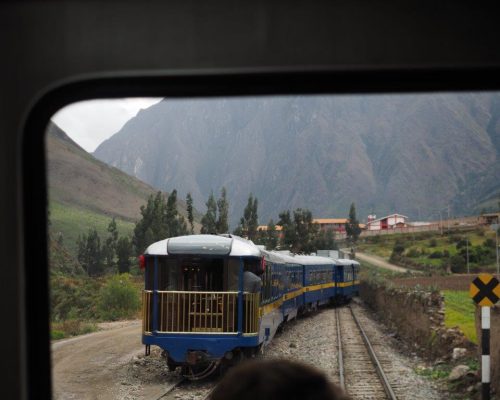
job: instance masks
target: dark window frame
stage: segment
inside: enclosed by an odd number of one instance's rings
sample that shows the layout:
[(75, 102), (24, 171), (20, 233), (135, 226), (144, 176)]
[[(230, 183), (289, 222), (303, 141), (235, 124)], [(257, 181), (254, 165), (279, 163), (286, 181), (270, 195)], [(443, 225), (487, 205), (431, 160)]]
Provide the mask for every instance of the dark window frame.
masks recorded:
[(34, 101), (23, 128), (21, 166), (22, 229), (24, 297), (21, 301), (25, 313), (28, 398), (51, 395), (50, 341), (49, 322), (49, 284), (47, 238), (47, 188), (45, 142), (45, 133), (51, 117), (63, 107), (77, 101), (129, 97), (160, 97), (181, 98), (231, 96), (332, 94), (406, 93), (492, 91), (500, 90), (500, 67), (464, 68), (406, 68), (360, 69), (348, 67), (342, 70), (325, 68), (312, 70), (305, 67), (297, 69), (270, 68), (266, 70), (231, 70), (188, 72), (152, 75), (145, 73), (110, 75), (95, 75), (63, 82), (49, 89)]

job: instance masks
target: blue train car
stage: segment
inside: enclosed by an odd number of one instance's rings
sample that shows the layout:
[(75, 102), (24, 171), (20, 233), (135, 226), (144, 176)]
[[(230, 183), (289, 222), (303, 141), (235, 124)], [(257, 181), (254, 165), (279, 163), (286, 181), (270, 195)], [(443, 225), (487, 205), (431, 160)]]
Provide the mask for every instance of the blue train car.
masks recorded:
[(229, 365), (244, 357), (252, 357), (272, 340), (279, 326), (300, 314), (337, 299), (345, 300), (356, 292), (356, 278), (359, 265), (323, 257), (309, 256), (293, 256), (264, 250), (256, 246), (250, 241), (231, 235), (193, 235), (166, 239), (149, 246), (144, 255), (145, 287), (143, 294), (143, 328), (142, 341), (148, 355), (151, 344), (163, 349), (170, 370), (181, 366), (183, 374), (192, 379), (201, 379), (213, 373), (219, 365)]
[(311, 256), (303, 256), (299, 255), (294, 257), (299, 263), (303, 265), (304, 271), (304, 303), (308, 309), (315, 309), (319, 306), (327, 303), (336, 296), (334, 276), (335, 266), (334, 260), (325, 257)]
[(337, 259), (335, 261), (336, 267), (335, 278), (337, 290), (336, 291), (336, 295), (338, 302), (347, 302), (354, 296), (359, 295), (359, 275), (360, 265), (357, 261), (349, 259)]

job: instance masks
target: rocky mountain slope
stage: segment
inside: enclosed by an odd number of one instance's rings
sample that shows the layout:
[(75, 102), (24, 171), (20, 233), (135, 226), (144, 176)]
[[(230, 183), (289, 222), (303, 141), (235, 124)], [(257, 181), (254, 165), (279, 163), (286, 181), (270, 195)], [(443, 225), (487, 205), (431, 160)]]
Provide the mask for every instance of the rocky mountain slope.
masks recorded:
[(190, 190), (197, 206), (201, 211), (211, 190), (218, 192), (222, 186), (226, 186), (231, 204), (230, 213), (233, 224), (241, 215), (250, 191), (258, 198), (260, 222), (264, 223), (283, 209), (305, 207), (311, 209), (316, 217), (345, 216), (352, 201), (356, 202), (361, 219), (369, 213), (380, 215), (391, 212), (403, 213), (415, 219), (436, 218), (440, 209), (450, 204), (454, 214), (473, 212), (480, 202), (486, 202), (500, 195), (500, 94), (428, 94), (418, 95), (322, 96), (268, 97), (228, 99), (165, 100), (141, 112), (112, 137), (100, 145), (94, 154), (97, 158), (165, 191), (176, 187), (182, 196)]
[[(159, 190), (131, 176), (96, 159), (76, 144), (56, 124), (51, 124), (46, 135), (46, 146), (47, 156), (49, 207), (51, 224), (50, 228), (55, 239), (62, 233), (64, 240), (64, 245), (74, 254), (76, 250), (76, 239), (79, 234), (87, 233), (88, 229), (95, 227), (102, 236), (107, 235), (106, 231), (107, 225), (112, 217), (116, 217), (119, 231), (123, 234), (130, 234), (136, 221), (140, 218), (140, 206), (145, 205), (150, 194), (154, 194)], [(181, 214), (186, 215), (186, 204), (180, 200), (178, 209)], [(200, 216), (196, 212), (196, 220), (200, 221)]]

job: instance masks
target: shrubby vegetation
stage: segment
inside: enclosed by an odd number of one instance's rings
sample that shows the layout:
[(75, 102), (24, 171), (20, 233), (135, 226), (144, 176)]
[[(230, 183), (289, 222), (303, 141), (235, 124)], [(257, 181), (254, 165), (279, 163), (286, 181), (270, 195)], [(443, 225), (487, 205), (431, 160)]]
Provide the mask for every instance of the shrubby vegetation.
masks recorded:
[(469, 272), (474, 273), (493, 268), (496, 262), (495, 243), (494, 237), (490, 231), (480, 228), (466, 231), (461, 233), (452, 233), (424, 232), (412, 234), (400, 234), (375, 237), (364, 238), (360, 246), (361, 251), (371, 251), (380, 256), (387, 258), (392, 262), (405, 267), (432, 273), (444, 274), (449, 273), (467, 273), (467, 256), (469, 261)]
[[(177, 191), (173, 190), (167, 198), (161, 191), (149, 197), (146, 204), (140, 208), (141, 219), (135, 224), (133, 236), (120, 235), (115, 218), (111, 218), (106, 230), (90, 227), (86, 233), (79, 235), (76, 241), (77, 253), (76, 259), (66, 251), (63, 234), (59, 233), (54, 240), (50, 239), (51, 275), (51, 329), (53, 340), (96, 330), (96, 322), (136, 317), (140, 307), (140, 291), (143, 279), (135, 279), (131, 274), (138, 274), (138, 267), (133, 255), (142, 254), (151, 243), (170, 237), (194, 233), (193, 200), (189, 192), (186, 198), (188, 223), (177, 211)], [(277, 223), (281, 226), (282, 238), (272, 218), (268, 223), (267, 230), (258, 231), (258, 200), (251, 193), (238, 226), (234, 233), (252, 240), (257, 244), (263, 244), (269, 249), (288, 249), (297, 253), (309, 253), (321, 249), (336, 249), (332, 231), (321, 231), (318, 224), (313, 223), (312, 213), (307, 208), (281, 212)], [(202, 219), (201, 233), (227, 233), (229, 229), (228, 215), (229, 207), (226, 189), (223, 187), (217, 200), (212, 193), (207, 200), (207, 210)], [(353, 203), (351, 209), (348, 229), (352, 240), (356, 240), (360, 232)]]
[(54, 274), (51, 278), (51, 327), (53, 339), (88, 333), (96, 330), (96, 322), (103, 321), (137, 317), (140, 306), (140, 287), (143, 279), (138, 279), (134, 282), (133, 277), (127, 273), (117, 275), (110, 275), (104, 278), (91, 278), (84, 275), (77, 277), (68, 277)]
[(114, 320), (126, 318), (131, 318), (135, 316), (139, 310), (140, 306), (140, 301), (139, 294), (136, 287), (135, 288), (130, 278), (130, 274), (123, 274), (110, 276), (100, 290), (97, 305), (98, 305), (97, 309), (100, 319), (107, 320)]

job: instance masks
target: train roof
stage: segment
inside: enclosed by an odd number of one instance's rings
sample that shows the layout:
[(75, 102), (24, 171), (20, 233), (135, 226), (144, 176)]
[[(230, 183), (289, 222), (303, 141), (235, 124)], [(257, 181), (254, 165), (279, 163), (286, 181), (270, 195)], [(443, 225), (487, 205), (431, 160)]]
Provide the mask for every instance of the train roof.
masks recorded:
[(336, 259), (335, 262), (338, 265), (360, 265), (358, 261), (350, 259)]
[(293, 257), (296, 261), (298, 263), (304, 265), (330, 265), (334, 264), (334, 260), (330, 258), (318, 256), (298, 255), (297, 255)]
[(187, 254), (197, 254), (216, 255), (261, 257), (261, 251), (253, 242), (234, 235), (188, 235), (169, 238), (151, 244), (145, 251), (144, 255), (164, 255)]
[(264, 255), (269, 261), (281, 263), (296, 264), (300, 264), (300, 262), (295, 259), (296, 258), (284, 252), (276, 251), (274, 251), (262, 250), (262, 255)]

